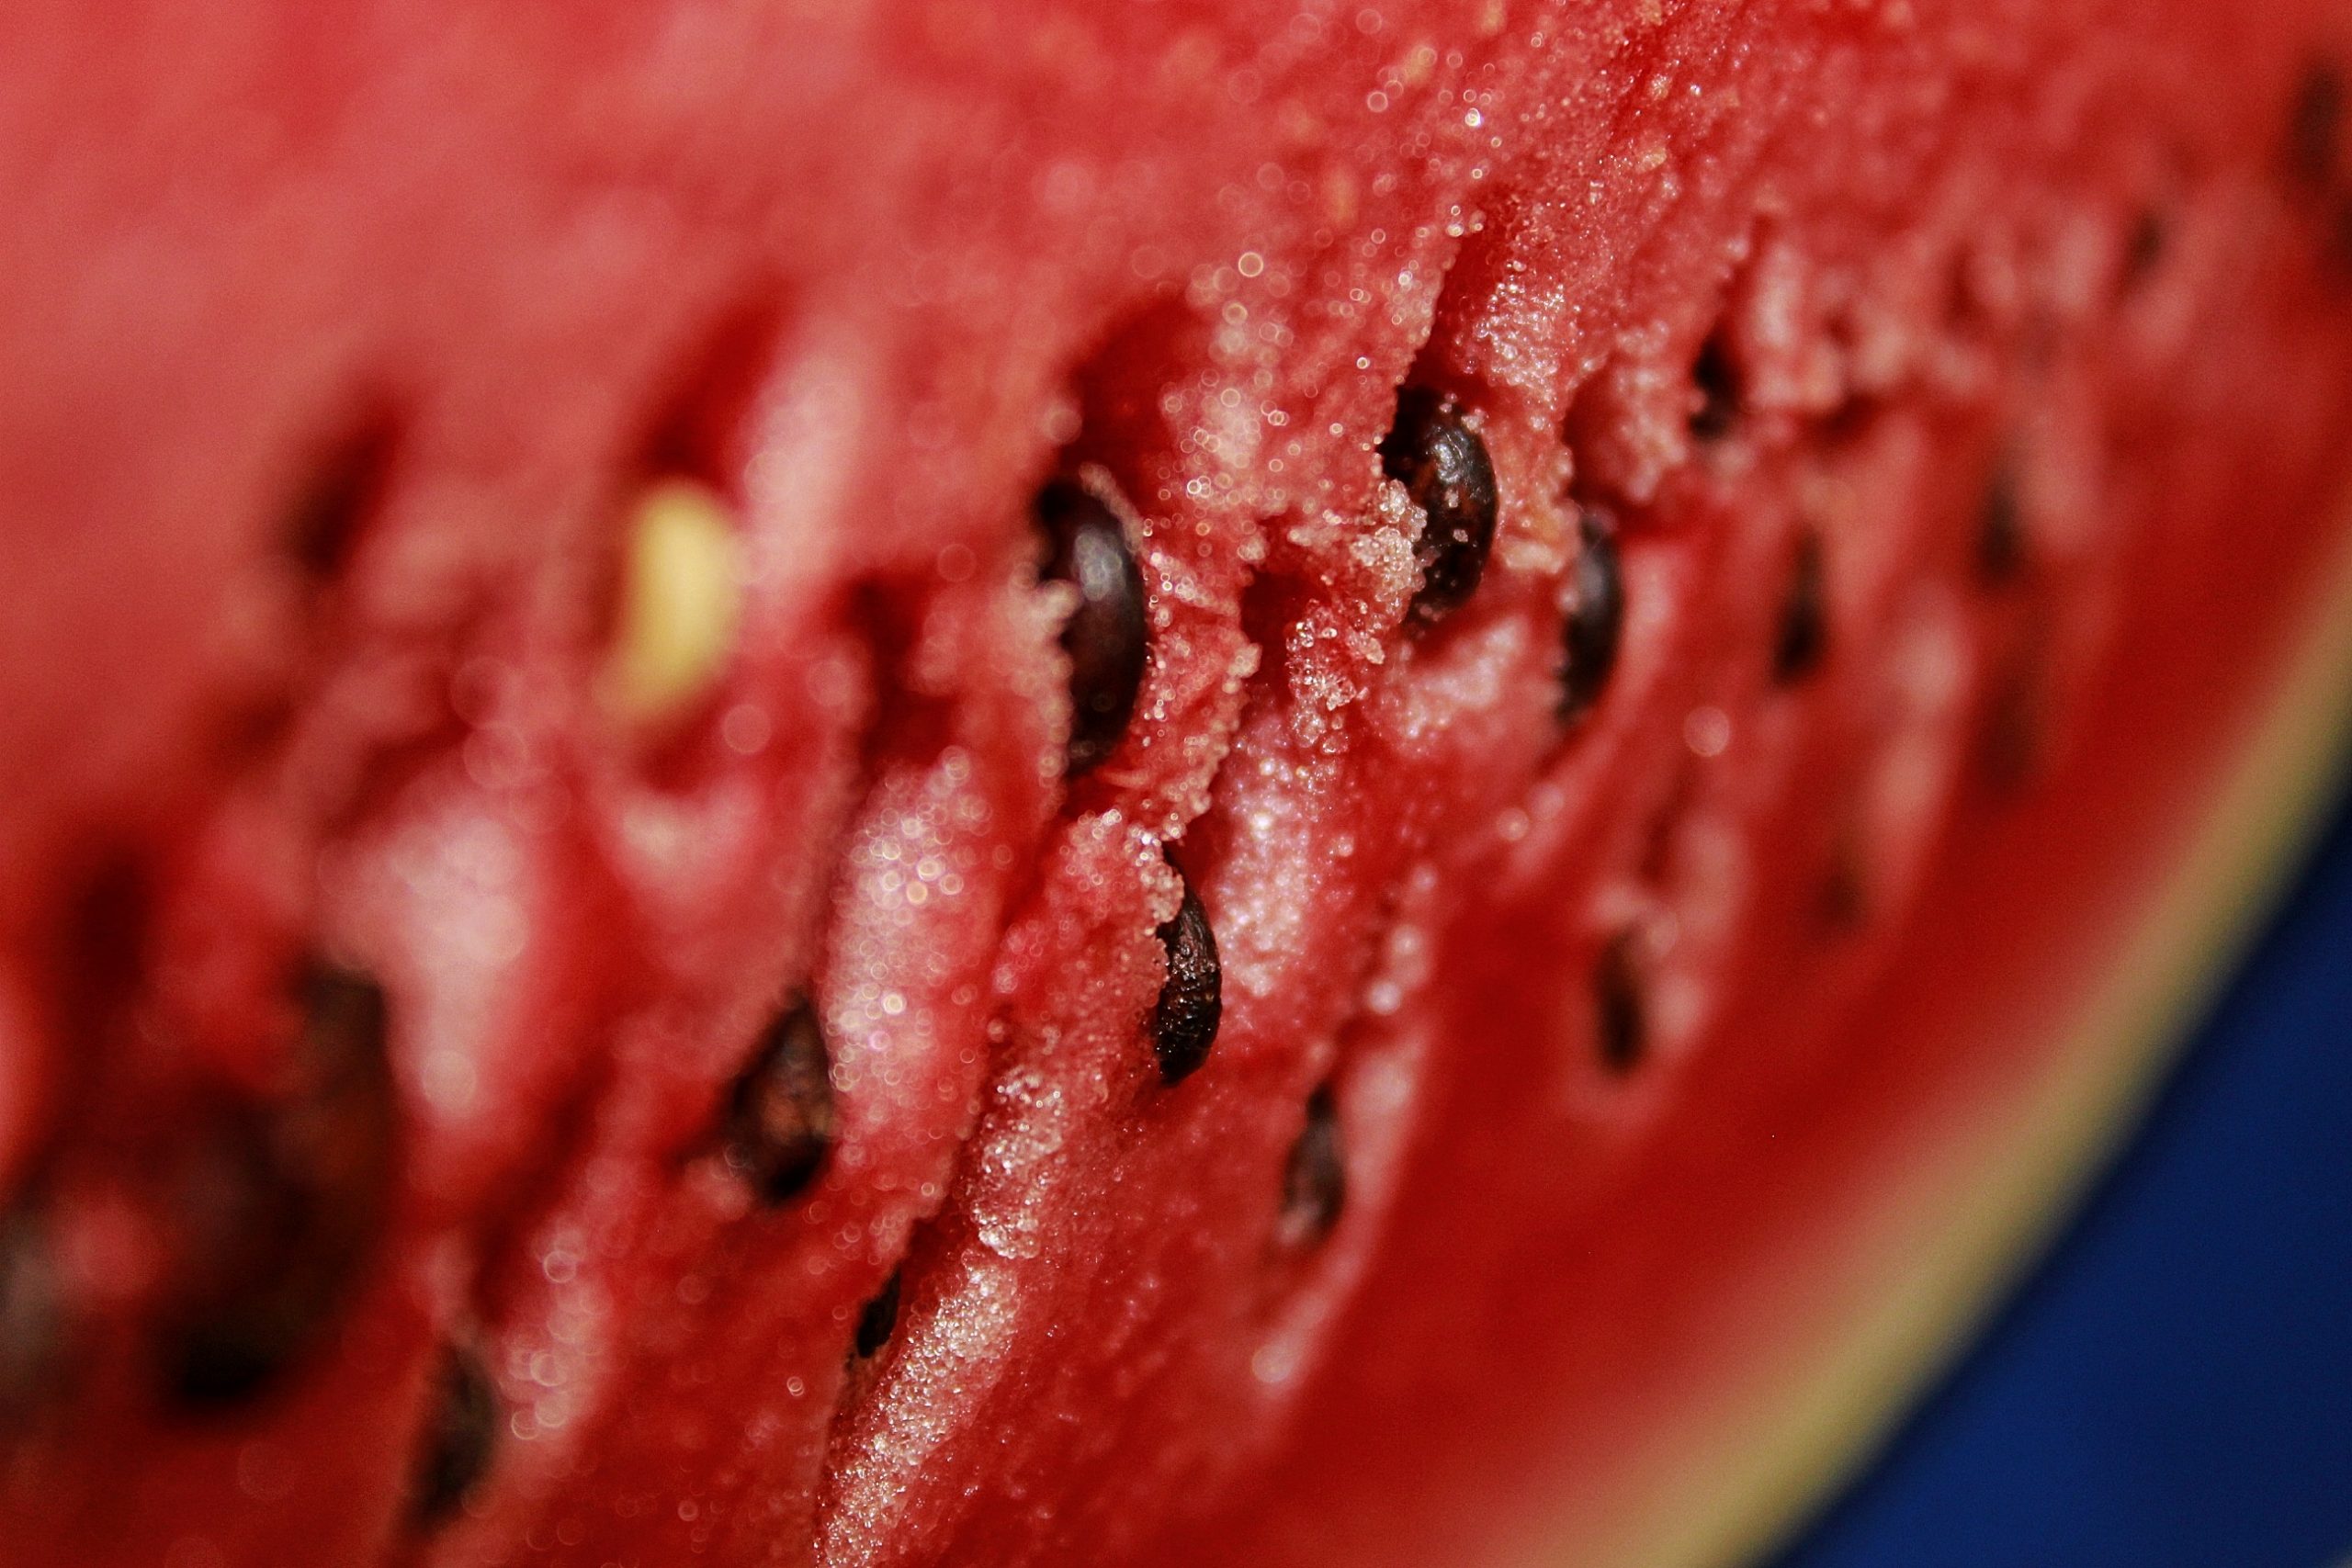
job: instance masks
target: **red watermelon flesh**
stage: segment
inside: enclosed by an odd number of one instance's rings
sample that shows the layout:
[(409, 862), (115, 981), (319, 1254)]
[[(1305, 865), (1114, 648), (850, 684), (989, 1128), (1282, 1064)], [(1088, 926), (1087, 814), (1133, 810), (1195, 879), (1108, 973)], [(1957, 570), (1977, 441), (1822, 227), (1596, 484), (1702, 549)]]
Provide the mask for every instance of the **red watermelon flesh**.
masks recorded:
[(2309, 699), (2348, 595), (2335, 501), (2352, 427), (2352, 164), (2340, 135), (2352, 14), (2323, 3), (1678, 5), (815, 6), (667, 3), (532, 10), (450, 5), (62, 8), (0, 22), (1, 421), (0, 870), (0, 1530), (13, 1564), (1156, 1563), (1699, 1562), (1756, 1526), (1779, 1472), (1900, 1390), (1837, 1386), (1822, 1367), (1894, 1368), (1981, 1288), (1966, 1261), (2135, 1059), (2067, 1025), (2140, 963), (2256, 738), (2333, 733)]

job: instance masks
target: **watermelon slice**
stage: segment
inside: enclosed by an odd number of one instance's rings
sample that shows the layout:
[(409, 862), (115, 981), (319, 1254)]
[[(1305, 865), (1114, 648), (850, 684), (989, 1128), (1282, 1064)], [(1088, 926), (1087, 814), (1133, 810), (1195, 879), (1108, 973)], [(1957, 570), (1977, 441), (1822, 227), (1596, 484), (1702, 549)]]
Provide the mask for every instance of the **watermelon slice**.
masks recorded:
[(2319, 0), (1941, 0), (992, 6), (602, 0), (564, 7), (348, 4), (22, 8), (0, 26), (0, 1527), (13, 1565), (802, 1563), (1723, 1563), (1770, 1538), (1889, 1414), (2102, 1147), (2340, 753), (2352, 672), (2352, 163), (2344, 140), (2352, 12)]

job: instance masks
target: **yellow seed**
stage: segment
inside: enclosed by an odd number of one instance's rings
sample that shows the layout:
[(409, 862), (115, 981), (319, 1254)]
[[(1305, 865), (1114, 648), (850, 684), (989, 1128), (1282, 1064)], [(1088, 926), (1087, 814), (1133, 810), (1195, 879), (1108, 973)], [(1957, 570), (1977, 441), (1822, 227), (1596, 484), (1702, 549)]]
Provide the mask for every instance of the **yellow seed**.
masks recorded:
[(629, 723), (651, 724), (672, 717), (709, 689), (728, 663), (739, 629), (742, 593), (740, 540), (729, 503), (707, 487), (688, 480), (668, 479), (647, 487), (635, 501), (627, 547), (617, 635), (599, 686), (606, 706)]

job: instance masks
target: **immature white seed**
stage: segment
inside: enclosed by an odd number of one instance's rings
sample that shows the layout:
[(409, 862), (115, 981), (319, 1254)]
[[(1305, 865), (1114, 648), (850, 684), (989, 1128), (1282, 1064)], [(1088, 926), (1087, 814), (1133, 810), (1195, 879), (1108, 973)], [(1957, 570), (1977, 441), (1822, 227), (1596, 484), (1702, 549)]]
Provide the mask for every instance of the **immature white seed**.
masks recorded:
[(727, 664), (738, 636), (742, 604), (741, 547), (733, 510), (717, 492), (690, 479), (669, 479), (646, 486), (630, 508), (616, 635), (599, 689), (604, 702), (616, 716), (632, 724), (654, 725), (674, 716), (710, 689)]

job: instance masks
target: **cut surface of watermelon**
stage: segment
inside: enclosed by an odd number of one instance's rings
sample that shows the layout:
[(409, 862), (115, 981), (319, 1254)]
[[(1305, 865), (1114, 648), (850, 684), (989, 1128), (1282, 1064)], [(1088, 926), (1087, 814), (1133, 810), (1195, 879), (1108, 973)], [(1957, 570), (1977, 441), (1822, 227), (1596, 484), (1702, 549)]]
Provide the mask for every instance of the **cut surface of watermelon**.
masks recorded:
[(1720, 1563), (1766, 1540), (1981, 1302), (2144, 1084), (2153, 1018), (2210, 962), (2338, 750), (2351, 679), (2352, 10), (2321, 0), (2221, 12), (2200, 1), (1035, 6), (614, 2), (552, 9), (337, 4), (62, 9), (0, 21), (0, 1538), (25, 1568), (236, 1564)]

